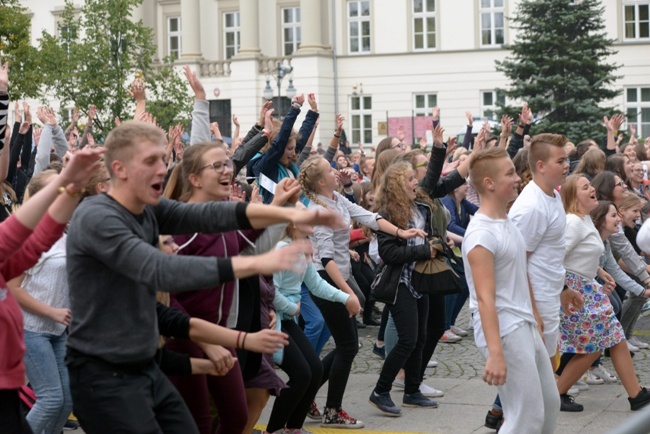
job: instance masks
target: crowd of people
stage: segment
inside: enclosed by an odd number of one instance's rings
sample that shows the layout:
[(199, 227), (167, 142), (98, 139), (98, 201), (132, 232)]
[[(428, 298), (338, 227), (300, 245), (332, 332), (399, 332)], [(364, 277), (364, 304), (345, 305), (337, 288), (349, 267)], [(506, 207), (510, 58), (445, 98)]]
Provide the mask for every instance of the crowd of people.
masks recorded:
[[(561, 134), (528, 135), (534, 115), (525, 103), (517, 120), (504, 116), (497, 136), (486, 122), (477, 136), (471, 135), (474, 119), (470, 113), (462, 145), (444, 134), (438, 108), (433, 109), (432, 143), (405, 144), (403, 131), (380, 141), (367, 155), (361, 145), (354, 152), (344, 139), (344, 118), (339, 115), (328, 148), (313, 144), (320, 118), (316, 95), (297, 95), (280, 121), (267, 101), (247, 135), (240, 137), (237, 117), (231, 146), (226, 145), (217, 124), (211, 124), (205, 90), (188, 66), (184, 71), (195, 98), (188, 145), (182, 144), (183, 126), (162, 130), (147, 111), (145, 84), (138, 78), (130, 85), (136, 108), (133, 121), (119, 121), (101, 144), (95, 143), (92, 128), (97, 109), (90, 106), (84, 132), (79, 134), (77, 109), (65, 131), (52, 110), (41, 106), (35, 113), (42, 127), (33, 124), (30, 106), (15, 102), (13, 129), (9, 125), (9, 64), (0, 64), (0, 187), (2, 198), (0, 257), (0, 423), (0, 432), (59, 434), (73, 410), (86, 433), (251, 433), (272, 394), (274, 398), (265, 433), (308, 433), (307, 417), (328, 428), (363, 429), (364, 423), (346, 412), (343, 398), (359, 345), (358, 328), (379, 327), (373, 353), (385, 360), (368, 401), (384, 416), (401, 416), (401, 406), (435, 408), (444, 392), (422, 382), (438, 343), (457, 343), (473, 331), (455, 322), (468, 300), (475, 343), (486, 360), (483, 381), (498, 388), (498, 394), (486, 416), (486, 426), (505, 432), (552, 433), (560, 411), (584, 411), (574, 398), (579, 390), (618, 379), (602, 365), (601, 357), (610, 356), (634, 411), (650, 403), (650, 392), (637, 381), (631, 354), (649, 346), (634, 336), (635, 325), (650, 295), (650, 269), (644, 252), (650, 252), (650, 227), (645, 225), (650, 197), (646, 164), (650, 141), (619, 135), (624, 116), (605, 117), (606, 142), (600, 146), (590, 138), (574, 145)], [(36, 400), (25, 416), (19, 395), (26, 387), (34, 390)], [(400, 407), (390, 395), (393, 388), (404, 389)], [(321, 407), (314, 397), (327, 382), (327, 394)], [(294, 126), (301, 113), (306, 113), (298, 130)], [(329, 353), (320, 354), (331, 339)]]

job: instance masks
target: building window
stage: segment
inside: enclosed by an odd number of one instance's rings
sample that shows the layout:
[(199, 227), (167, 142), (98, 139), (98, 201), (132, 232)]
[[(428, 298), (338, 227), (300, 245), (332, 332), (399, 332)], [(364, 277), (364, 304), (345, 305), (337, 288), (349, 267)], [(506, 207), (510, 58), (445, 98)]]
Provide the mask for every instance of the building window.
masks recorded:
[(168, 42), (167, 55), (176, 60), (180, 58), (181, 52), (181, 17), (169, 17), (167, 20), (167, 36)]
[(300, 7), (294, 7), (290, 8), (282, 8), (282, 36), (283, 56), (289, 56), (295, 52), (300, 47), (301, 37), (300, 14)]
[(349, 53), (369, 53), (371, 49), (370, 34), (370, 1), (348, 1), (348, 21), (349, 43)]
[(480, 0), (480, 14), (481, 18), (480, 22), (481, 30), (481, 46), (496, 46), (504, 43), (504, 17), (503, 0)]
[(626, 89), (626, 103), (627, 123), (636, 123), (638, 137), (642, 138), (650, 136), (650, 87), (635, 87)]
[(436, 31), (435, 20), (435, 0), (413, 0), (413, 26), (414, 48), (417, 50), (421, 50), (434, 49), (436, 46), (435, 29)]
[(351, 128), (352, 136), (351, 143), (357, 143), (361, 141), (364, 144), (372, 144), (372, 100), (370, 96), (351, 96), (351, 108), (350, 112), (351, 118)]
[(625, 1), (623, 6), (624, 8), (624, 39), (628, 40), (639, 39), (650, 39), (650, 1)]
[(224, 51), (226, 59), (230, 59), (238, 53), (240, 46), (240, 17), (239, 12), (230, 12), (224, 14)]
[(490, 120), (496, 120), (496, 112), (498, 108), (497, 103), (504, 105), (505, 103), (505, 97), (501, 92), (493, 91), (481, 91), (481, 117)]
[(433, 108), (437, 106), (437, 94), (414, 94), (414, 112), (415, 116), (427, 116), (431, 115)]

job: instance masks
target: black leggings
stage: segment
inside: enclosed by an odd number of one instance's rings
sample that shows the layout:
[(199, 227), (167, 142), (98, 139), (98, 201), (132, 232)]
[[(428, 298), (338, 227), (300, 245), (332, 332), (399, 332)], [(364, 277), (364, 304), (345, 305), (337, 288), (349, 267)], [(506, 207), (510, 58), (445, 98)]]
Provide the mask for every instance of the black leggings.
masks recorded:
[(289, 335), (289, 345), (284, 348), (283, 360), (279, 367), (288, 374), (289, 378), (287, 384), (288, 388), (282, 389), (281, 393), (275, 400), (268, 424), (267, 431), (274, 432), (284, 427), (294, 429), (302, 428), (307, 414), (314, 399), (321, 385), (321, 380), (323, 369), (321, 362), (302, 330), (293, 320), (282, 320), (282, 331)]
[(405, 285), (400, 283), (398, 289), (396, 303), (388, 307), (396, 327), (398, 336), (397, 344), (386, 357), (375, 390), (378, 394), (391, 391), (391, 385), (402, 366), (405, 371), (405, 393), (410, 394), (417, 392), (421, 383), (420, 366), (422, 359), (422, 351), (426, 336), (426, 329), (429, 304), (427, 295), (422, 295), (420, 299), (416, 299)]
[(443, 335), (445, 331), (445, 321), (446, 317), (445, 308), (445, 296), (443, 295), (429, 294), (429, 313), (427, 323), (427, 331), (425, 343), (422, 352), (422, 361), (420, 369), (421, 377), (423, 377), (428, 362), (432, 357), (436, 347), (440, 339)]
[[(329, 380), (326, 407), (340, 409), (354, 359), (359, 349), (358, 333), (355, 319), (350, 317), (344, 304), (328, 301), (312, 295), (312, 299), (320, 310), (335, 342), (335, 348), (322, 360), (323, 368), (322, 385)], [(322, 270), (318, 272), (322, 278), (332, 285), (336, 287), (326, 271)], [(357, 286), (352, 278), (347, 283)]]

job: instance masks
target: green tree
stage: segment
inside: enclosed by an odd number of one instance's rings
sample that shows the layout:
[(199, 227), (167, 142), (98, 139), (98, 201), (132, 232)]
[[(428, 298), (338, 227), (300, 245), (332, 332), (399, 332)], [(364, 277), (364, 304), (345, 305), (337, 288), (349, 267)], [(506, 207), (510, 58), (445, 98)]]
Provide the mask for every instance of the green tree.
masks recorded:
[(95, 120), (95, 129), (101, 137), (113, 128), (113, 120), (117, 115), (123, 120), (132, 116), (134, 104), (127, 92), (130, 83), (136, 76), (143, 75), (153, 99), (149, 103), (155, 115), (164, 108), (164, 114), (157, 119), (164, 129), (174, 122), (188, 119), (191, 108), (191, 99), (184, 83), (173, 69), (173, 64), (154, 65), (153, 61), (156, 51), (152, 29), (144, 26), (141, 21), (135, 22), (130, 18), (132, 10), (143, 0), (86, 0), (78, 14), (71, 0), (67, 0), (65, 10), (62, 15), (57, 37), (44, 32), (41, 41), (41, 56), (47, 88), (64, 105), (77, 105), (83, 113), (92, 104), (97, 106), (98, 114)]
[(3, 62), (10, 61), (10, 90), (12, 99), (17, 100), (30, 97), (34, 98), (40, 96), (43, 80), (40, 72), (38, 50), (31, 45), (29, 28), (31, 20), (23, 7), (18, 4), (17, 0), (0, 0), (0, 53)]
[[(505, 47), (513, 53), (502, 62), (496, 61), (497, 70), (502, 71), (510, 81), (510, 88), (502, 90), (507, 97), (527, 102), (537, 115), (539, 120), (532, 129), (533, 133), (544, 131), (564, 134), (576, 142), (605, 132), (602, 126), (603, 115), (609, 115), (616, 110), (604, 104), (622, 92), (613, 86), (618, 77), (615, 73), (619, 66), (608, 62), (608, 57), (616, 52), (610, 49), (615, 40), (606, 37), (603, 20), (604, 9), (599, 0), (522, 0), (511, 20), (519, 33), (516, 42)], [(504, 111), (514, 117), (518, 109), (511, 107), (502, 107)]]

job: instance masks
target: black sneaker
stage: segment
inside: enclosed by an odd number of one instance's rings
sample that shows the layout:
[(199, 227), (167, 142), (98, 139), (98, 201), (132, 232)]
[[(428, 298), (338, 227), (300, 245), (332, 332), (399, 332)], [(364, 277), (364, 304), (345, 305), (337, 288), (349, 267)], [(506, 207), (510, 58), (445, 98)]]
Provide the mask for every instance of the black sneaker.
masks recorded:
[(373, 353), (378, 356), (382, 359), (385, 359), (385, 346), (378, 347), (376, 343), (375, 343), (373, 347)]
[(638, 410), (650, 403), (650, 392), (643, 386), (638, 395), (634, 398), (627, 398), (630, 403), (631, 410), (634, 411)]
[(584, 406), (575, 402), (573, 397), (569, 395), (565, 394), (560, 394), (561, 402), (561, 406), (560, 411), (569, 412), (581, 412), (584, 410)]
[(355, 320), (357, 329), (365, 329), (366, 327), (367, 326), (363, 323), (357, 320)]
[(436, 408), (438, 407), (438, 403), (426, 397), (419, 391), (411, 394), (404, 394), (403, 405), (407, 407), (417, 407)]
[(485, 422), (484, 426), (488, 428), (493, 430), (497, 429), (499, 422), (499, 421), (503, 419), (503, 413), (498, 414), (492, 410), (489, 410), (485, 418)]
[(377, 327), (381, 325), (382, 324), (371, 317), (366, 317), (363, 319), (363, 323), (367, 326)]
[(394, 417), (401, 416), (401, 409), (395, 405), (391, 398), (390, 393), (386, 392), (378, 394), (373, 390), (369, 398), (369, 402), (377, 408), (383, 413), (387, 416)]

